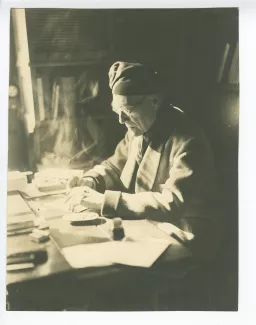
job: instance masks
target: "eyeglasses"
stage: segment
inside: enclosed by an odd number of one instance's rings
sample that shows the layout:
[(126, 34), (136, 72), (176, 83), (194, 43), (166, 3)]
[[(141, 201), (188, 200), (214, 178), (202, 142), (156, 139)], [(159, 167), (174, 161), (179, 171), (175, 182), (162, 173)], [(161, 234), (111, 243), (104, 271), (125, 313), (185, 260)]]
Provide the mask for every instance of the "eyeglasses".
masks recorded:
[(128, 116), (130, 116), (135, 110), (136, 112), (136, 108), (144, 101), (146, 97), (144, 96), (132, 105), (128, 105), (124, 106), (116, 107), (112, 104), (112, 109), (115, 113), (120, 114), (122, 112), (126, 114)]

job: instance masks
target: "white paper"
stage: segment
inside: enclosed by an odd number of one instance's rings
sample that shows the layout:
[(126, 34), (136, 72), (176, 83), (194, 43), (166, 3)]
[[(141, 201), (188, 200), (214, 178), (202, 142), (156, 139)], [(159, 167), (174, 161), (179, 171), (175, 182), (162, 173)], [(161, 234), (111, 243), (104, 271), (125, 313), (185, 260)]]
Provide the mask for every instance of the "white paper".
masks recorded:
[[(66, 197), (62, 198), (59, 198), (51, 202), (44, 203), (44, 207), (53, 209), (57, 209), (63, 211), (63, 215), (69, 214), (67, 215), (71, 215), (70, 214), (82, 213), (86, 210), (88, 210), (86, 207), (80, 204), (76, 204), (74, 207), (74, 209), (73, 213), (72, 213), (70, 209), (71, 205), (71, 201), (67, 201), (66, 203)], [(78, 202), (80, 202), (82, 200), (78, 198)], [(99, 215), (95, 213), (95, 217)]]
[(160, 239), (150, 238), (146, 239), (136, 241), (109, 242), (109, 245), (111, 245), (111, 257), (114, 263), (127, 265), (141, 267), (151, 267), (154, 262), (158, 259), (167, 248), (170, 244), (170, 242), (166, 240)]
[(56, 198), (56, 199), (49, 202), (45, 202), (43, 205), (45, 206), (43, 207), (53, 208), (61, 210), (64, 212), (70, 212), (69, 207), (70, 209), (70, 201), (66, 202), (66, 196), (61, 198)]
[(70, 265), (74, 268), (96, 267), (117, 264), (121, 264), (140, 267), (150, 267), (162, 254), (170, 244), (170, 241), (160, 239), (146, 238), (145, 239), (136, 241), (114, 241), (95, 244), (86, 244), (69, 247), (63, 249), (63, 254)]
[(194, 236), (192, 233), (183, 231), (177, 227), (170, 223), (162, 222), (156, 224), (158, 228), (165, 232), (166, 234), (170, 235), (173, 233), (174, 233), (182, 240), (191, 240), (195, 237)]
[(33, 213), (22, 197), (18, 194), (14, 194), (12, 195), (8, 195), (7, 198), (7, 213), (9, 217), (12, 216), (16, 216), (33, 215)]
[(103, 243), (91, 244), (85, 244), (68, 247), (62, 249), (63, 254), (65, 258), (72, 268), (76, 268), (99, 267), (112, 265), (113, 263), (109, 257), (108, 250), (108, 242)]

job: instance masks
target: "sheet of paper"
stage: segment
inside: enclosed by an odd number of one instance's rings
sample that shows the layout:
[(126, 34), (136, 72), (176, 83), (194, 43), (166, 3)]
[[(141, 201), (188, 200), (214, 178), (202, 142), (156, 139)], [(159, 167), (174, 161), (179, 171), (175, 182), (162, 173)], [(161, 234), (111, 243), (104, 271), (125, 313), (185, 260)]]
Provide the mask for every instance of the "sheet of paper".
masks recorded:
[(163, 231), (167, 234), (170, 235), (173, 233), (174, 233), (179, 236), (180, 239), (185, 240), (191, 240), (195, 237), (194, 236), (192, 233), (183, 231), (177, 227), (170, 223), (162, 222), (160, 223), (156, 223), (157, 227)]
[[(44, 203), (44, 207), (47, 208), (55, 209), (63, 211), (63, 215), (69, 214), (71, 213), (70, 206), (70, 201), (66, 202), (66, 197), (62, 198), (60, 198), (55, 200), (51, 202)], [(74, 206), (74, 213), (79, 213), (86, 210), (86, 207), (82, 205), (78, 204)]]
[(170, 242), (166, 240), (161, 239), (149, 238), (144, 238), (143, 240), (133, 241), (110, 242), (109, 245), (111, 246), (110, 250), (110, 254), (111, 258), (114, 263), (147, 268), (152, 266), (154, 262), (158, 259), (167, 248), (170, 244)]
[(46, 220), (49, 220), (62, 217), (63, 215), (67, 213), (62, 207), (61, 204), (59, 205), (54, 206), (54, 203), (52, 207), (50, 203), (63, 199), (64, 195), (60, 194), (58, 195), (42, 197), (31, 200), (28, 201), (29, 206), (31, 207), (33, 211), (36, 211), (36, 214)]
[(99, 267), (104, 266), (108, 266), (114, 264), (111, 260), (108, 253), (108, 243), (100, 243), (96, 244), (86, 244), (78, 245), (70, 247), (63, 248), (62, 252), (65, 258), (72, 268), (76, 268)]
[(29, 216), (33, 217), (34, 215), (33, 213), (22, 197), (21, 198), (20, 194), (14, 194), (12, 195), (8, 195), (7, 198), (7, 213), (9, 218), (12, 217), (17, 216), (21, 217), (24, 216), (28, 217)]
[(65, 196), (63, 197), (54, 199), (49, 202), (45, 202), (44, 205), (46, 207), (59, 209), (63, 211), (64, 212), (69, 212), (70, 202), (66, 202), (66, 198)]
[(170, 244), (170, 242), (162, 239), (144, 238), (143, 240), (133, 241), (116, 241), (94, 244), (86, 244), (63, 248), (63, 255), (71, 266), (71, 267), (76, 268), (96, 267), (117, 264), (141, 267), (150, 267), (162, 254)]

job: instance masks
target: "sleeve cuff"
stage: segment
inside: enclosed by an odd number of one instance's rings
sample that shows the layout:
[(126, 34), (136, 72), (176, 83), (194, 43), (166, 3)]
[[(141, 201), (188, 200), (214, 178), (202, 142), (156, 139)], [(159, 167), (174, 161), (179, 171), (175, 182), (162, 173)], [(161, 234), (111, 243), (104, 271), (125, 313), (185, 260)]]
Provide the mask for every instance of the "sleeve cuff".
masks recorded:
[(98, 192), (103, 193), (104, 193), (106, 188), (106, 184), (104, 179), (103, 176), (102, 176), (96, 172), (92, 170), (87, 172), (83, 175), (83, 178), (87, 178), (88, 177), (92, 178), (95, 182), (95, 188)]
[(105, 217), (112, 218), (117, 216), (117, 210), (121, 194), (121, 192), (119, 191), (113, 191), (107, 190), (104, 195), (104, 199), (101, 211), (101, 215)]

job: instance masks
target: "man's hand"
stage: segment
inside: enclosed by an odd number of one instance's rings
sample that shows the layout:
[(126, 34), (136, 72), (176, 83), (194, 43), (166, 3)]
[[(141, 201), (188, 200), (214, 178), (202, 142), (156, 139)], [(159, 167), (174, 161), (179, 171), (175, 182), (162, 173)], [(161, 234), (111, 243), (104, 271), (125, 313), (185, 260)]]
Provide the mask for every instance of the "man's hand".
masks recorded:
[(95, 184), (96, 186), (94, 179), (90, 177), (81, 178), (77, 176), (74, 176), (68, 181), (66, 187), (68, 192), (71, 188), (76, 187), (85, 186), (89, 187), (93, 189), (95, 189)]
[(69, 202), (70, 206), (70, 210), (74, 210), (76, 206), (81, 205), (89, 209), (92, 209), (99, 213), (100, 213), (103, 202), (104, 195), (86, 186), (81, 186), (79, 187), (75, 187), (71, 189), (69, 193), (65, 202), (65, 203)]
[(80, 204), (90, 209), (92, 209), (99, 213), (100, 213), (102, 206), (104, 198), (104, 194), (98, 192), (88, 187), (85, 187), (85, 189), (83, 197)]

